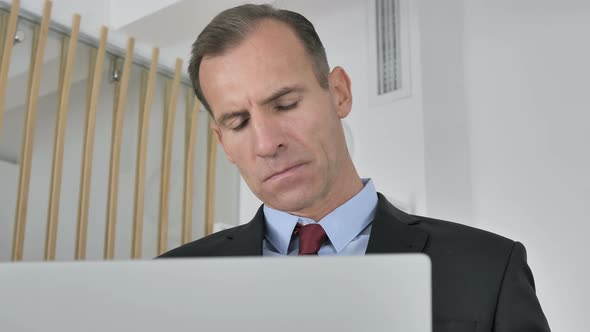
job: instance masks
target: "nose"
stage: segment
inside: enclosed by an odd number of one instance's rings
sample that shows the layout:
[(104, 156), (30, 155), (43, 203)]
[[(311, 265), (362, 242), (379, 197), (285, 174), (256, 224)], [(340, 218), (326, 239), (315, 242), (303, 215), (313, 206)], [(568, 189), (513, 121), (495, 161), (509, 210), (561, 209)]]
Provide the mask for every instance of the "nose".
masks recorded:
[(263, 158), (273, 157), (277, 155), (277, 153), (285, 147), (284, 136), (283, 130), (277, 120), (272, 115), (260, 114), (255, 118), (251, 118), (250, 121), (253, 128), (256, 155)]

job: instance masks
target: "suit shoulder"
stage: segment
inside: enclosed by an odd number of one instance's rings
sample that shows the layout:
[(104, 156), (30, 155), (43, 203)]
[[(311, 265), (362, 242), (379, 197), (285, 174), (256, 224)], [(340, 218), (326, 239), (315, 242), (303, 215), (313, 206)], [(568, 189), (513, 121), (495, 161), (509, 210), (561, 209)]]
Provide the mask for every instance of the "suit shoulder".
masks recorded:
[(413, 216), (418, 223), (420, 228), (421, 228), (436, 236), (448, 237), (461, 239), (462, 238), (473, 238), (479, 240), (489, 241), (511, 245), (515, 242), (514, 241), (501, 235), (488, 231), (474, 227), (454, 222), (422, 216)]
[(430, 245), (433, 249), (442, 250), (442, 249), (465, 253), (469, 255), (484, 255), (489, 258), (494, 256), (498, 257), (507, 258), (516, 242), (503, 236), (488, 231), (465, 225), (449, 221), (420, 216), (413, 216), (416, 221), (416, 226), (428, 233)]
[[(414, 225), (429, 234), (423, 251), (431, 258), (433, 272), (437, 277), (434, 284), (438, 290), (445, 289), (460, 292), (468, 287), (475, 298), (482, 298), (490, 294), (479, 290), (493, 289), (497, 290), (493, 294), (497, 294), (513, 252), (517, 242), (497, 234), (476, 228), (448, 221), (423, 217), (416, 217), (419, 221)], [(489, 299), (492, 301), (496, 295)]]
[(211, 256), (222, 247), (224, 246), (233, 238), (234, 234), (238, 233), (247, 225), (240, 225), (214, 233), (171, 250), (158, 257), (159, 258), (170, 258), (193, 257), (202, 257)]

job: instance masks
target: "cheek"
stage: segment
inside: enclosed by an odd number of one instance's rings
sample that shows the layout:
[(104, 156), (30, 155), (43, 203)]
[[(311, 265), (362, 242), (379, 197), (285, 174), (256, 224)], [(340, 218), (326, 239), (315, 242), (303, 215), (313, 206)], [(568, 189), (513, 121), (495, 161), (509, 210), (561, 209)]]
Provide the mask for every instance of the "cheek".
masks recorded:
[(302, 105), (300, 110), (289, 114), (287, 121), (284, 122), (284, 126), (289, 128), (290, 132), (300, 133), (304, 133), (306, 137), (317, 137), (321, 136), (329, 120), (329, 106), (324, 101), (317, 98), (311, 99), (311, 98)]
[(326, 168), (331, 169), (337, 166), (341, 160), (342, 145), (344, 140), (340, 132), (341, 124), (340, 119), (335, 116), (331, 116), (330, 112), (325, 112), (323, 117), (320, 118), (320, 121), (315, 122), (309, 127), (313, 129), (310, 134), (312, 139), (311, 143), (316, 153)]
[(295, 132), (300, 132), (299, 136), (305, 137), (305, 141), (316, 149), (321, 149), (325, 153), (329, 153), (335, 142), (335, 130), (339, 123), (339, 119), (332, 115), (328, 105), (323, 105), (311, 110), (297, 121), (293, 122)]
[(237, 135), (232, 137), (226, 137), (225, 144), (225, 152), (228, 158), (237, 166), (240, 171), (244, 176), (248, 176), (249, 174), (254, 172), (254, 165), (255, 159), (253, 149), (246, 135)]

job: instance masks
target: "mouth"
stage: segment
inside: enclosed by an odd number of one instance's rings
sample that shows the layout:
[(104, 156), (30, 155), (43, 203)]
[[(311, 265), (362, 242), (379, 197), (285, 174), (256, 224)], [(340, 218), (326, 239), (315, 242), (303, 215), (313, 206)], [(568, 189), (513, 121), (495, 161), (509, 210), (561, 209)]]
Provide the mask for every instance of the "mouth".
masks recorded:
[(263, 182), (266, 182), (272, 180), (278, 179), (291, 173), (296, 170), (303, 165), (304, 165), (304, 163), (300, 163), (293, 166), (288, 167), (281, 170), (272, 174), (266, 178)]

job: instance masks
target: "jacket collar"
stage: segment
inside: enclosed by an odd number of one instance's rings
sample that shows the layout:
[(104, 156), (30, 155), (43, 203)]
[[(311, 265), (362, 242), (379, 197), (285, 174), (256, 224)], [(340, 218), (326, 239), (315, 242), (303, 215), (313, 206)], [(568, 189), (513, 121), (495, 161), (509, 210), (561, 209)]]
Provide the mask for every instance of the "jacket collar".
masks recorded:
[[(421, 252), (424, 248), (429, 234), (414, 227), (419, 222), (415, 217), (404, 212), (394, 207), (382, 194), (378, 193), (378, 203), (375, 217), (372, 223), (372, 227), (366, 254), (391, 253), (400, 253)], [(248, 223), (240, 227), (235, 228), (235, 231), (227, 234), (226, 238), (231, 241), (223, 248), (221, 255), (234, 256), (261, 256), (264, 236), (265, 222), (263, 206), (261, 206), (252, 220)]]
[(378, 193), (378, 205), (375, 217), (373, 221), (369, 241), (366, 252), (367, 254), (384, 253), (399, 253), (422, 252), (426, 244), (426, 242), (429, 234), (413, 226), (420, 222), (413, 216), (402, 211), (394, 207), (382, 194)]

